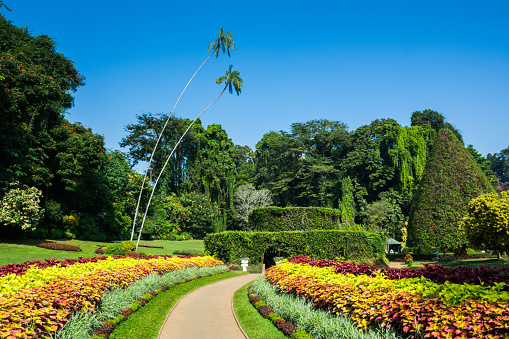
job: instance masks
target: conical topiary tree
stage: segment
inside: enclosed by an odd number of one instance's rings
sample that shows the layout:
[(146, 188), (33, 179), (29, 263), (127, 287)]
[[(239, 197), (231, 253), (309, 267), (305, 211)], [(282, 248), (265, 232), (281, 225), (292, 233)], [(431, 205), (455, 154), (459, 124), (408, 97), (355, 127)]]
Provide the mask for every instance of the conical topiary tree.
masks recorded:
[(418, 187), (413, 198), (408, 227), (408, 240), (407, 245), (418, 252), (454, 250), (456, 254), (465, 251), (468, 242), (464, 232), (459, 230), (459, 223), (466, 215), (468, 204), (472, 199), (489, 192), (494, 192), (494, 188), (489, 182), (472, 156), (450, 130), (441, 129), (431, 151)]

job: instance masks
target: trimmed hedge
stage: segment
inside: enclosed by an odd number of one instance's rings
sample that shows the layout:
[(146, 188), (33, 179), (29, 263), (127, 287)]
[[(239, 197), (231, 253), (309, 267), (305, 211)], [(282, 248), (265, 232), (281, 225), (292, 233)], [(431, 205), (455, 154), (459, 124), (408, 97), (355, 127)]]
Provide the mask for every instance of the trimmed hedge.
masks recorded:
[(317, 207), (288, 207), (284, 208), (270, 206), (272, 207), (262, 207), (254, 209), (249, 213), (248, 220), (248, 228), (252, 231), (265, 231), (269, 232), (288, 231), (327, 230), (340, 229), (345, 229), (349, 226), (341, 222), (341, 211), (336, 209)]
[(225, 262), (231, 262), (243, 257), (248, 257), (255, 261), (262, 258), (265, 252), (274, 251), (285, 257), (304, 255), (318, 259), (330, 259), (359, 260), (373, 258), (377, 260), (384, 258), (385, 245), (379, 233), (336, 230), (313, 230), (309, 231), (277, 232), (248, 232), (230, 231), (209, 234), (204, 238), (205, 252)]

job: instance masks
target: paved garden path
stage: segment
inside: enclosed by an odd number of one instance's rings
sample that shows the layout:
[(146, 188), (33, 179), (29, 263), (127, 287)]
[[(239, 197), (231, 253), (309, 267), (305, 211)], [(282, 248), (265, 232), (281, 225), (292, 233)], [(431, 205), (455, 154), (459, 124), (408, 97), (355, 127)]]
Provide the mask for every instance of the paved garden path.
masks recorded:
[(208, 285), (202, 287), (184, 296), (173, 308), (168, 315), (159, 333), (159, 339), (246, 339), (247, 337), (238, 324), (233, 312), (232, 299), (234, 292), (249, 282), (254, 280), (259, 275), (255, 274), (248, 274), (224, 280)]

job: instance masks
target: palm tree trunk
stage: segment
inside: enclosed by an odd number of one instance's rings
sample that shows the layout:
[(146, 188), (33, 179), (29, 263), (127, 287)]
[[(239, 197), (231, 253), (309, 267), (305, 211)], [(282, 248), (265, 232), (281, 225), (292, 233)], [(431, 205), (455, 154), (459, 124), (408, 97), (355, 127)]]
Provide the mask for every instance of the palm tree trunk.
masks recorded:
[(148, 201), (145, 211), (140, 229), (139, 234), (136, 245), (136, 251), (137, 251), (143, 228), (147, 213), (154, 193), (159, 180), (163, 172), (169, 161), (176, 149), (180, 144), (182, 140), (189, 130), (194, 124), (200, 116), (212, 106), (222, 95), (225, 91), (228, 86), (227, 84), (225, 87), (216, 99), (203, 110), (193, 121), (188, 127), (177, 143), (172, 150), (170, 154), (167, 158), (155, 182)]
[(218, 45), (200, 66), (195, 72), (188, 82), (178, 98), (165, 123), (160, 133), (155, 145), (145, 172), (138, 199), (132, 228), (132, 232), (131, 236), (130, 241), (133, 241), (134, 232), (140, 203), (144, 186), (147, 178), (151, 163), (152, 163), (153, 157), (157, 149), (159, 143), (170, 119), (173, 114), (175, 109), (183, 94), (189, 85), (196, 75), (215, 52), (219, 47)]

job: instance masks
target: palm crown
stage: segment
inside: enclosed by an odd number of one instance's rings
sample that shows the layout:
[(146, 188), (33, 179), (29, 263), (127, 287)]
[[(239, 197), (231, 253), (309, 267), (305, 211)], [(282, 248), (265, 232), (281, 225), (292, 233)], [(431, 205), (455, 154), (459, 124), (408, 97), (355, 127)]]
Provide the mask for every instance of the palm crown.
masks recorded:
[(241, 89), (243, 86), (243, 79), (239, 77), (240, 73), (239, 71), (232, 71), (233, 65), (230, 65), (224, 76), (219, 77), (216, 81), (216, 85), (217, 84), (225, 83), (225, 89), (227, 88), (229, 89), (229, 93), (232, 94), (234, 88), (237, 95), (241, 94)]
[(210, 43), (208, 49), (209, 50), (213, 49), (215, 53), (216, 58), (218, 57), (219, 51), (221, 49), (223, 53), (227, 52), (228, 56), (230, 56), (230, 48), (234, 50), (235, 50), (235, 47), (231, 31), (224, 33), (224, 28), (221, 28), (221, 29), (218, 34), (218, 39), (215, 40)]

